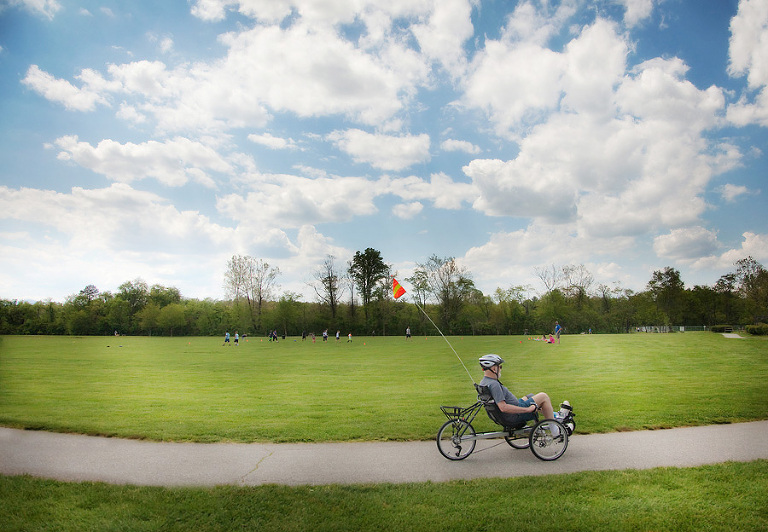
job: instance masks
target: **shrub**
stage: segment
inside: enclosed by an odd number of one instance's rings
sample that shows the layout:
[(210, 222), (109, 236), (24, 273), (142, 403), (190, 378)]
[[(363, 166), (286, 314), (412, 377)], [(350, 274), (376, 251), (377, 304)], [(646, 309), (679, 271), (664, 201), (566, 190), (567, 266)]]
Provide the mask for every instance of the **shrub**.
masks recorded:
[(768, 335), (768, 324), (763, 323), (755, 325), (750, 325), (746, 326), (746, 330), (749, 334), (754, 335)]

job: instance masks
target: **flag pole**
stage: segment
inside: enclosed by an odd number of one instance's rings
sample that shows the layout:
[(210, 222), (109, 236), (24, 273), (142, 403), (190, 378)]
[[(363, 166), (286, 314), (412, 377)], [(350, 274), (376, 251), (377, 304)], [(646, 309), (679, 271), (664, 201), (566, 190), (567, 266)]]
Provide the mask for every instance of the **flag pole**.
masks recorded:
[[(473, 383), (477, 383), (474, 379), (464, 363), (454, 348), (439, 328), (420, 305), (414, 299), (414, 304), (416, 305), (432, 324), (449, 346), (469, 376)], [(393, 284), (393, 297), (396, 299), (405, 294), (406, 292), (397, 280), (392, 276)]]
[(473, 383), (477, 383), (476, 382), (469, 371), (464, 363), (455, 350), (451, 344), (434, 322), (419, 304), (414, 301), (414, 303), (421, 311), (438, 331), (442, 337), (446, 342), (454, 353), (462, 365), (469, 376)]

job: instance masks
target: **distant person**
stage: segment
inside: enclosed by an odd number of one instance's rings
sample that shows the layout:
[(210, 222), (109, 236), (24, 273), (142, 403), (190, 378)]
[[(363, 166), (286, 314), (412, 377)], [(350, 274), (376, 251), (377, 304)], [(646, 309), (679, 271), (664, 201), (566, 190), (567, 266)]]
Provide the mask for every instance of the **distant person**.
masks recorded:
[(352, 342), (352, 335), (351, 331), (348, 335), (348, 343), (351, 342)]
[(237, 331), (236, 332), (234, 338), (234, 344), (235, 346), (239, 346), (239, 335)]
[(554, 330), (556, 339), (557, 339), (557, 343), (560, 344), (560, 336), (563, 329), (560, 325), (558, 321), (556, 321)]
[(230, 333), (228, 332), (225, 333), (224, 344), (222, 345), (229, 346), (230, 344)]
[(323, 335), (323, 342), (327, 342), (328, 338), (328, 331), (326, 328), (323, 332), (322, 337)]
[(411, 332), (410, 327), (407, 327), (406, 332), (406, 340), (407, 340), (411, 339)]
[(340, 339), (340, 330), (337, 330), (336, 335), (336, 341), (338, 342)]

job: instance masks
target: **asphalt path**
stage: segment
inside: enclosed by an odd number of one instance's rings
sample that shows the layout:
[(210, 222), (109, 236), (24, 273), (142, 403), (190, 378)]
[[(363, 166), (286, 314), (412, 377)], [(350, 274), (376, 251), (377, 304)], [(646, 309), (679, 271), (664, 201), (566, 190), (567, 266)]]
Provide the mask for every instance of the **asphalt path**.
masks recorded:
[(729, 461), (749, 461), (768, 458), (768, 421), (660, 430), (571, 436), (566, 453), (555, 462), (544, 462), (536, 458), (529, 449), (515, 450), (501, 440), (480, 440), (474, 453), (461, 462), (449, 461), (440, 455), (434, 441), (416, 442), (365, 442), (302, 444), (166, 443), (0, 428), (0, 475), (29, 475), (66, 481), (96, 481), (117, 484), (157, 486), (204, 486), (227, 485), (251, 486), (269, 484), (298, 485), (396, 483), (503, 477), (531, 476), (603, 470), (644, 469), (667, 466), (686, 467)]

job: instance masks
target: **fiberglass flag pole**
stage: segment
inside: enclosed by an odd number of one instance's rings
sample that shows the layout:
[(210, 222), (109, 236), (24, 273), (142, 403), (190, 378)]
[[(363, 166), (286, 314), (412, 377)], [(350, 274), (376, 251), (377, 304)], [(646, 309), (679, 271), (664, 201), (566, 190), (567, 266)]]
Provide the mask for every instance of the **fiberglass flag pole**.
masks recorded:
[[(419, 304), (414, 301), (414, 303), (421, 311), (438, 331), (443, 338), (457, 357), (472, 381), (475, 383), (475, 381), (471, 374), (451, 344), (434, 322)], [(400, 284), (393, 276), (393, 281), (392, 286), (394, 299), (397, 299), (406, 293), (405, 289)]]

